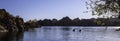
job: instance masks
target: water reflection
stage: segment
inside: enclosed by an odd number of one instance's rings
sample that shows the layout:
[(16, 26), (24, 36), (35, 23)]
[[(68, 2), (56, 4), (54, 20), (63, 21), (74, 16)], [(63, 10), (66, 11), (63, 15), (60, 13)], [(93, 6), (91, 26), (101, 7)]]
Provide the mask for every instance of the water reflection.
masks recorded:
[[(30, 30), (23, 32), (25, 33), (21, 32), (16, 32), (4, 33), (0, 33), (0, 41), (120, 41), (120, 32), (119, 31), (115, 31), (116, 28), (110, 27), (112, 28), (108, 28), (106, 31), (105, 28), (101, 27), (95, 28), (97, 27), (79, 27), (65, 26), (44, 26), (40, 28), (28, 29)], [(77, 29), (76, 30), (74, 33), (73, 29)], [(79, 32), (79, 30), (80, 29), (83, 31)]]
[(63, 26), (61, 29), (65, 31), (70, 31), (72, 29), (68, 26)]
[(1, 34), (2, 34), (0, 37), (0, 41), (23, 41), (23, 32), (10, 32), (6, 33), (0, 33)]

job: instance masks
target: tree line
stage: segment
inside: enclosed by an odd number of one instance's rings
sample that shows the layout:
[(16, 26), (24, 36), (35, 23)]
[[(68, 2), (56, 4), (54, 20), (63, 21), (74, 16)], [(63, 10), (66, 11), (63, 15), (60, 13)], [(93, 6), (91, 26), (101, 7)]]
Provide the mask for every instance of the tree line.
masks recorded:
[(116, 18), (107, 19), (103, 18), (99, 18), (95, 19), (96, 18), (86, 19), (78, 19), (80, 18), (71, 19), (67, 16), (65, 17), (63, 17), (63, 18), (59, 20), (55, 19), (50, 19), (38, 20), (37, 23), (38, 25), (43, 26), (119, 26), (120, 24), (120, 20)]

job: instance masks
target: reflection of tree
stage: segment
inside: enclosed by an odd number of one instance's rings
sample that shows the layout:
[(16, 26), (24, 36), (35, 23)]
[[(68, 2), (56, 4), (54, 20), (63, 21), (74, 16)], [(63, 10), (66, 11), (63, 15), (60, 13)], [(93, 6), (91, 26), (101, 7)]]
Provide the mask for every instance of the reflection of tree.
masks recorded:
[(16, 37), (16, 40), (19, 41), (23, 41), (23, 35), (24, 37), (23, 32), (18, 32), (15, 37)]
[(64, 28), (64, 25), (62, 29), (61, 27), (62, 30), (69, 31), (71, 28), (69, 26), (65, 26)]
[[(61, 32), (62, 38), (63, 40), (68, 41), (69, 41), (70, 37), (70, 33), (72, 32), (68, 32), (64, 33), (66, 32), (64, 31)], [(68, 29), (68, 28), (67, 27), (67, 29)]]
[(0, 40), (3, 41), (24, 41), (22, 40), (23, 38), (23, 32), (9, 32), (5, 34)]

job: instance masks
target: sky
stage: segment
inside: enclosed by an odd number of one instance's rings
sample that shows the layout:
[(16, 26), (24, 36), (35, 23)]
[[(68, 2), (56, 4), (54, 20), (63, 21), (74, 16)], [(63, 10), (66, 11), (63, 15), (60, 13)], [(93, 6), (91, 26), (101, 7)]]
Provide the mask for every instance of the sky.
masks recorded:
[(0, 0), (0, 6), (1, 10), (2, 8), (6, 9), (9, 13), (15, 16), (18, 15), (24, 19), (26, 21), (32, 19), (37, 19), (37, 20), (41, 19), (45, 19), (45, 18), (50, 19), (57, 18), (55, 19), (60, 19), (66, 16), (68, 16), (72, 19), (79, 17), (81, 19), (87, 19), (95, 17), (91, 15), (93, 14), (89, 13), (82, 13), (87, 10), (85, 5), (85, 1), (87, 0)]

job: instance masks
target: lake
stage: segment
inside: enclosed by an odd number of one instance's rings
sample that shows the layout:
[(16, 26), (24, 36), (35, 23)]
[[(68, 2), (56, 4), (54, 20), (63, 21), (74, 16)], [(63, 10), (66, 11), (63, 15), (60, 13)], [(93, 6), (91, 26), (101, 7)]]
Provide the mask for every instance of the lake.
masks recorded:
[[(120, 41), (120, 32), (118, 31), (116, 31), (114, 30), (118, 28), (116, 27), (109, 27), (106, 31), (105, 27), (89, 27), (75, 26), (42, 26), (41, 28), (37, 28), (29, 29), (28, 31), (22, 32), (11, 32), (7, 33), (3, 32), (0, 33), (0, 41)], [(75, 29), (75, 31), (72, 30)], [(79, 31), (80, 30), (82, 31)]]

